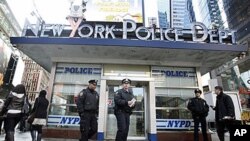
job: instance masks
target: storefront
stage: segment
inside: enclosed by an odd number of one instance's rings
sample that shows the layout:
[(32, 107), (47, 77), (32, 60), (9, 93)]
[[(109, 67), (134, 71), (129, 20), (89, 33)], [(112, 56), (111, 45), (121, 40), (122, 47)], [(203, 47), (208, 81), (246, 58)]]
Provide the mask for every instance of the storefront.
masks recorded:
[[(156, 31), (152, 29), (144, 27), (140, 27), (131, 21), (125, 21), (120, 26), (121, 30), (110, 29), (109, 25), (103, 30), (101, 23), (90, 23), (80, 26), (75, 38), (68, 38), (70, 32), (62, 29), (60, 35), (52, 25), (48, 26), (42, 31), (36, 31), (34, 27), (28, 24), (22, 37), (15, 37), (11, 38), (11, 42), (18, 48), (46, 69), (51, 72), (50, 85), (48, 99), (50, 99), (50, 105), (48, 119), (48, 128), (45, 129), (46, 136), (54, 137), (73, 138), (79, 138), (79, 119), (75, 104), (76, 96), (83, 88), (87, 87), (89, 79), (99, 79), (97, 90), (100, 94), (98, 121), (98, 133), (97, 137), (99, 140), (108, 139), (114, 139), (116, 132), (116, 120), (113, 111), (114, 102), (113, 100), (115, 92), (121, 87), (121, 79), (128, 78), (132, 80), (132, 89), (137, 100), (137, 105), (131, 117), (131, 122), (129, 134), (129, 139), (138, 140), (144, 140), (148, 139), (153, 141), (162, 140), (167, 137), (170, 140), (186, 137), (186, 140), (192, 140), (192, 129), (193, 125), (190, 112), (186, 108), (188, 99), (194, 96), (193, 91), (198, 88), (202, 89), (201, 82), (201, 75), (213, 69), (236, 56), (241, 52), (247, 50), (247, 47), (234, 44), (234, 33), (229, 31), (221, 35), (222, 31), (217, 36), (212, 32), (194, 33), (196, 30), (181, 32), (174, 30), (160, 29)], [(219, 42), (231, 42), (231, 44), (219, 44), (214, 42), (216, 39)], [(102, 36), (105, 31), (105, 37)], [(96, 27), (100, 27), (99, 31)]]

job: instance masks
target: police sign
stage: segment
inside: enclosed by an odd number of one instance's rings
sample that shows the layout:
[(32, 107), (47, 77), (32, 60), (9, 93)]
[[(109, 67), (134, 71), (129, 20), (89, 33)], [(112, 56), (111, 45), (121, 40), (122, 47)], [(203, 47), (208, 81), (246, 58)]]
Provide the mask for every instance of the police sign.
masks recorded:
[[(69, 37), (92, 38), (110, 38), (115, 39), (119, 38), (124, 39), (150, 40), (173, 41), (189, 41), (200, 42), (221, 43), (225, 43), (236, 44), (236, 34), (235, 36), (236, 31), (232, 30), (216, 29), (208, 29), (204, 24), (199, 22), (193, 23), (191, 27), (187, 30), (176, 28), (162, 28), (156, 29), (151, 27), (137, 26), (136, 22), (128, 19), (124, 19), (122, 23), (122, 27), (118, 27), (115, 25), (101, 24), (97, 24), (91, 25), (90, 23), (82, 22), (80, 18), (77, 21), (73, 20), (71, 22), (71, 29), (67, 26), (59, 24), (43, 24), (38, 21), (36, 25), (32, 25), (27, 19), (23, 29), (22, 36), (48, 37)], [(71, 30), (71, 32), (66, 35), (62, 34), (66, 30)], [(192, 37), (187, 40), (184, 36)], [(131, 34), (135, 34), (135, 37), (130, 36)], [(170, 36), (170, 34), (174, 34), (174, 37)], [(121, 37), (117, 36), (121, 34), (123, 35)], [(229, 42), (224, 42), (229, 40)]]
[(189, 129), (193, 128), (194, 124), (193, 126), (193, 121), (190, 119), (156, 119), (156, 125), (157, 129)]
[(56, 73), (64, 73), (79, 74), (89, 74), (87, 75), (96, 74), (101, 74), (101, 68), (97, 68), (85, 67), (57, 67), (56, 69)]
[(75, 126), (79, 126), (80, 121), (80, 117), (78, 116), (67, 116), (53, 115), (49, 115), (48, 118), (48, 125), (55, 125), (57, 126), (62, 125)]
[(163, 67), (152, 67), (152, 76), (157, 76), (155, 77), (159, 76), (172, 77), (194, 77), (196, 76), (196, 72), (194, 70), (179, 68)]

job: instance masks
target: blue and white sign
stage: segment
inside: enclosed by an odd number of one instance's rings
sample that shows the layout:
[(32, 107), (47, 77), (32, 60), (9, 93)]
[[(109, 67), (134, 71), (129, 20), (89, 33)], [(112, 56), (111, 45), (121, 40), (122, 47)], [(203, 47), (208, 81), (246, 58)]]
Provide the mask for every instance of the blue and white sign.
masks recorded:
[(63, 126), (79, 126), (80, 121), (80, 117), (78, 116), (69, 116), (53, 115), (49, 115), (48, 118), (48, 125)]
[(194, 126), (193, 120), (191, 119), (156, 119), (156, 125), (157, 129), (179, 129), (181, 130), (185, 129), (189, 129), (189, 130), (193, 128)]
[(103, 69), (99, 68), (85, 67), (57, 67), (56, 69), (56, 73), (63, 73), (78, 74), (82, 74), (95, 75), (95, 74), (99, 75), (101, 74), (101, 70)]
[(196, 73), (194, 69), (193, 71), (193, 68), (182, 68), (166, 67), (152, 67), (152, 76), (155, 77), (163, 77), (161, 76), (170, 77), (196, 77)]
[[(55, 77), (55, 81), (53, 82), (58, 83), (63, 84), (63, 83), (79, 85), (79, 84), (83, 84), (88, 85), (88, 81), (92, 79), (95, 79), (99, 81), (100, 82), (102, 71), (102, 66), (97, 64), (89, 64), (71, 63), (57, 63)], [(63, 92), (68, 89), (61, 89), (60, 87), (60, 91)], [(72, 90), (76, 90), (74, 85), (74, 87), (72, 87)], [(80, 93), (75, 91), (73, 93)], [(77, 91), (79, 90), (78, 88)]]

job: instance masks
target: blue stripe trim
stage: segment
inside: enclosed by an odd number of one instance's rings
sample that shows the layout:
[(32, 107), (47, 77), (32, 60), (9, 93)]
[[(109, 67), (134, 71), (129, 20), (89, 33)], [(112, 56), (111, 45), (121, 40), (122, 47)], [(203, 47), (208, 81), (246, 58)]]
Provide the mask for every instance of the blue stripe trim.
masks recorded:
[(48, 122), (49, 124), (52, 123), (53, 124), (54, 123), (58, 124), (60, 122)]
[(64, 69), (64, 67), (56, 67), (56, 69)]
[(157, 134), (154, 134), (148, 133), (148, 140), (151, 141), (157, 141)]
[(93, 72), (93, 74), (100, 74), (102, 73), (97, 73)]
[(47, 117), (50, 118), (61, 118), (61, 117), (49, 116)]
[(62, 73), (64, 72), (58, 71), (55, 72), (58, 73)]
[(50, 44), (77, 45), (99, 45), (104, 47), (107, 46), (120, 46), (129, 47), (158, 48), (175, 49), (200, 50), (204, 50), (225, 51), (235, 51), (240, 52), (247, 51), (248, 47), (244, 45), (230, 45), (222, 44), (202, 43), (187, 42), (167, 41), (161, 41), (155, 40), (151, 41), (139, 40), (116, 39), (109, 39), (89, 38), (63, 38), (43, 37), (33, 37), (35, 38), (29, 37), (30, 38), (24, 37), (11, 37), (10, 39), (12, 44)]
[(99, 141), (103, 141), (104, 139), (104, 132), (98, 132), (97, 135), (97, 140)]
[(157, 125), (159, 126), (155, 126), (158, 127), (167, 127), (163, 125)]

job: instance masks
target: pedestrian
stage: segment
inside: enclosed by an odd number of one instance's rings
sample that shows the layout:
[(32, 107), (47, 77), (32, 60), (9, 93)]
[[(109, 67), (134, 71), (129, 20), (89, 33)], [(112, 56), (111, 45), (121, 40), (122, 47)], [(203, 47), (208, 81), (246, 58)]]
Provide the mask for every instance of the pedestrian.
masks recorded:
[(194, 141), (199, 141), (199, 133), (198, 135), (199, 127), (200, 122), (201, 124), (203, 138), (203, 141), (208, 141), (207, 131), (207, 127), (206, 118), (208, 114), (209, 110), (209, 107), (205, 100), (201, 98), (202, 91), (198, 89), (197, 89), (193, 92), (195, 92), (195, 97), (189, 100), (188, 106), (187, 107), (192, 113), (192, 117), (194, 121)]
[(34, 119), (31, 126), (31, 133), (32, 141), (41, 141), (42, 137), (42, 128), (45, 124), (46, 125), (47, 114), (47, 110), (49, 103), (49, 102), (46, 98), (47, 92), (45, 90), (41, 90), (43, 91), (40, 91), (39, 96), (40, 97), (36, 98), (33, 109), (31, 111), (30, 115), (32, 115)]
[(122, 80), (123, 88), (118, 90), (114, 98), (115, 103), (114, 112), (115, 115), (117, 119), (117, 128), (118, 128), (116, 136), (116, 141), (126, 141), (128, 136), (130, 121), (130, 116), (132, 113), (132, 111), (135, 107), (135, 103), (136, 101), (132, 91), (130, 88), (131, 80), (129, 79), (124, 79)]
[(26, 129), (27, 126), (26, 121), (29, 115), (31, 107), (32, 107), (30, 103), (29, 104), (28, 95), (25, 99), (26, 104), (25, 102), (25, 104), (29, 107), (25, 107), (28, 109), (26, 109), (27, 111), (26, 112), (22, 112), (22, 117), (19, 124), (19, 130), (22, 132), (24, 132), (28, 130), (29, 129)]
[(231, 97), (226, 94), (223, 93), (223, 88), (220, 86), (216, 86), (215, 89), (215, 94), (217, 95), (216, 100), (216, 106), (211, 106), (214, 111), (215, 109), (215, 116), (217, 132), (218, 136), (220, 140), (220, 141), (224, 141), (225, 126), (226, 127), (230, 130), (230, 125), (233, 119), (234, 121), (235, 117), (235, 111), (233, 102), (231, 98)]
[(4, 121), (4, 126), (6, 133), (6, 138), (5, 136), (6, 141), (14, 141), (14, 134), (16, 125), (19, 123), (22, 117), (22, 112), (25, 101), (26, 93), (25, 86), (21, 84), (20, 84), (13, 88), (13, 89), (7, 97), (5, 102), (4, 105), (3, 109), (0, 114), (1, 115), (7, 114), (6, 118)]
[[(4, 120), (4, 118), (6, 117), (2, 116), (0, 118), (0, 134), (2, 134), (2, 127)], [(4, 104), (4, 100), (2, 99), (0, 99), (0, 111), (2, 111)]]
[(97, 117), (99, 105), (99, 96), (97, 92), (96, 93), (96, 88), (98, 81), (99, 80), (90, 80), (87, 88), (82, 90), (79, 94), (77, 102), (77, 107), (80, 118), (80, 128), (81, 136), (80, 141), (88, 141), (91, 137), (97, 133)]

